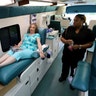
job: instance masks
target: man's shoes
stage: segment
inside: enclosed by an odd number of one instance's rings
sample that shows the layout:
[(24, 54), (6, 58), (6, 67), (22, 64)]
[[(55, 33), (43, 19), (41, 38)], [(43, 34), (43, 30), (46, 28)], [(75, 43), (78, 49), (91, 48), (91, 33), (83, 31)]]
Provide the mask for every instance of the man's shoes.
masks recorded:
[(66, 80), (65, 78), (60, 77), (59, 80), (59, 82), (62, 82)]
[(75, 90), (76, 89), (72, 87), (70, 83), (70, 88), (71, 90)]

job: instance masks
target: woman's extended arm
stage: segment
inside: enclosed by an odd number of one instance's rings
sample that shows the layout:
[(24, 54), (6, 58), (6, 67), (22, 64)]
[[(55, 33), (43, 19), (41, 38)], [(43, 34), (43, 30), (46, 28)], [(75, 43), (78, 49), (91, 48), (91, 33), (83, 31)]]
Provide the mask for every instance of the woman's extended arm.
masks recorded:
[(73, 44), (73, 49), (83, 49), (90, 48), (93, 44), (93, 42), (88, 42), (90, 43), (82, 44), (76, 45), (78, 44), (74, 45)]
[(16, 46), (16, 44), (12, 47), (18, 49), (19, 49), (22, 43), (22, 41), (20, 41)]
[(22, 42), (21, 40), (18, 44), (18, 47), (20, 47), (22, 43)]
[(42, 50), (42, 46), (40, 40), (40, 38), (37, 38), (38, 47), (40, 56), (41, 58), (45, 58), (45, 56)]
[(72, 39), (68, 39), (68, 40), (63, 37), (61, 37), (61, 41), (66, 44), (70, 45), (74, 43)]

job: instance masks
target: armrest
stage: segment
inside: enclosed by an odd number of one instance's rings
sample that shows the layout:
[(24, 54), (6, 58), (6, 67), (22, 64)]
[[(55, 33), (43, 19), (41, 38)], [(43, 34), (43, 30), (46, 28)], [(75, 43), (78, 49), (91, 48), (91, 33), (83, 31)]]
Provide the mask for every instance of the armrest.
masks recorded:
[(84, 92), (88, 90), (89, 88), (89, 84), (91, 72), (91, 64), (88, 63), (84, 61), (79, 61), (78, 63), (78, 67), (77, 65), (75, 76), (74, 75), (73, 79), (71, 83), (72, 87)]
[[(40, 56), (39, 53), (39, 49), (36, 50), (38, 51), (35, 51), (32, 55), (32, 57), (37, 58)], [(43, 52), (46, 52), (49, 47), (47, 44), (43, 44), (42, 47)]]

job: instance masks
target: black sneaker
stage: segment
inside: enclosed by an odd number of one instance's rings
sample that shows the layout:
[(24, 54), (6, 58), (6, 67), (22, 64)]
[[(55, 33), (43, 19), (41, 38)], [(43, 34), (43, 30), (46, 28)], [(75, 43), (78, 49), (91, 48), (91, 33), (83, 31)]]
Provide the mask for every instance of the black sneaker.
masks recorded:
[(75, 90), (76, 89), (72, 87), (70, 83), (70, 88), (71, 90)]
[(60, 77), (59, 80), (59, 82), (62, 82), (66, 80), (65, 78)]

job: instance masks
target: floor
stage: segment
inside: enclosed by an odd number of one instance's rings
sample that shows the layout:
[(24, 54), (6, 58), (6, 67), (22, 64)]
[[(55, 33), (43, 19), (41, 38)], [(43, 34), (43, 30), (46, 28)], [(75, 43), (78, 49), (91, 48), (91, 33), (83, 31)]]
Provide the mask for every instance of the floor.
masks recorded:
[(59, 77), (61, 72), (62, 65), (61, 58), (62, 54), (62, 50), (61, 50), (57, 57), (54, 61), (52, 65), (46, 74), (37, 87), (31, 96), (78, 96), (78, 91), (76, 90), (70, 90), (69, 85), (69, 83), (67, 79), (65, 82), (60, 83), (58, 80)]

